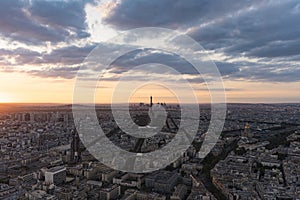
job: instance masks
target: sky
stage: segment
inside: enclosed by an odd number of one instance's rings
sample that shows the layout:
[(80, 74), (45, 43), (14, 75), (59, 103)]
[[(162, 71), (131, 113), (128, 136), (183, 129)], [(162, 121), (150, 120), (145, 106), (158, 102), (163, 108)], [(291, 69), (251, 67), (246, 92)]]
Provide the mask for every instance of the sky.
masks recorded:
[[(134, 1), (126, 0), (109, 1), (85, 0), (0, 0), (0, 102), (45, 103), (72, 103), (74, 97), (73, 93), (78, 71), (87, 72), (85, 64), (86, 59), (95, 48), (110, 49), (117, 53), (121, 46), (109, 44), (108, 40), (132, 29), (147, 27), (158, 27), (174, 30), (181, 34), (189, 36), (203, 47), (203, 51), (192, 53), (195, 57), (204, 51), (215, 64), (221, 75), (227, 98), (227, 102), (248, 103), (300, 103), (300, 2), (296, 0), (226, 0), (184, 0), (138, 0)], [(210, 102), (210, 95), (206, 88), (212, 83), (202, 81), (210, 76), (206, 73), (199, 75), (186, 60), (172, 52), (166, 52), (153, 48), (141, 48), (122, 56), (112, 63), (106, 71), (101, 68), (94, 68), (91, 73), (105, 73), (96, 89), (95, 98), (96, 103), (110, 103), (120, 79), (126, 77), (123, 81), (139, 85), (135, 91), (121, 91), (130, 94), (130, 101), (136, 102), (147, 101), (150, 95), (154, 96), (155, 101), (166, 102), (177, 102), (176, 96), (181, 95), (185, 96), (189, 92), (180, 87), (184, 84), (176, 79), (177, 75), (158, 70), (149, 72), (154, 62), (170, 66), (192, 85), (194, 92), (200, 103)], [(169, 90), (155, 82), (166, 78), (179, 92)], [(148, 64), (144, 69), (133, 70), (129, 67)], [(222, 88), (214, 88), (214, 93), (222, 92)], [(87, 79), (86, 88), (92, 87)]]

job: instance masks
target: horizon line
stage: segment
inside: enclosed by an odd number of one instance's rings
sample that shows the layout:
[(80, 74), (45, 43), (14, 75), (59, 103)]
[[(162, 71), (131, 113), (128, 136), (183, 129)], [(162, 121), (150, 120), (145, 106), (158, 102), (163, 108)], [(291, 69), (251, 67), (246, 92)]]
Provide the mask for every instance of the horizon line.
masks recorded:
[[(217, 102), (219, 103), (212, 103), (215, 104), (300, 104), (300, 102), (227, 102), (223, 103)], [(4, 104), (8, 105), (9, 104), (34, 104), (41, 105), (45, 104), (60, 105), (73, 105), (73, 103), (68, 103), (50, 102), (0, 102), (0, 105)], [(125, 102), (121, 103), (95, 103), (95, 105), (107, 105), (116, 104), (114, 105), (122, 104), (129, 104), (128, 103), (128, 102)], [(129, 103), (130, 104), (138, 104), (143, 103), (146, 105), (150, 103), (140, 102), (131, 102), (133, 103)], [(94, 105), (90, 103), (83, 103), (81, 104), (76, 104), (79, 105)], [(199, 105), (204, 104), (213, 104), (209, 102), (204, 102), (202, 103), (198, 103)], [(167, 103), (165, 104), (174, 105), (174, 104), (178, 105), (178, 103)], [(194, 103), (190, 103), (187, 102), (182, 104), (192, 104)], [(153, 103), (156, 104), (158, 103)]]

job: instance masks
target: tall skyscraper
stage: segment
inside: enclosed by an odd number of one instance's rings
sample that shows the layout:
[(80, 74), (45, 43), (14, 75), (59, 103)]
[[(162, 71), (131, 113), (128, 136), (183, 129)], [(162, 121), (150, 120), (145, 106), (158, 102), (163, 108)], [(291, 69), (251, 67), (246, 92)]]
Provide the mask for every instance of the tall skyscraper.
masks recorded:
[(154, 106), (153, 105), (152, 96), (150, 96), (150, 107)]
[(72, 134), (71, 151), (71, 161), (74, 162), (78, 162), (80, 159), (80, 139), (76, 129), (74, 129), (72, 130)]

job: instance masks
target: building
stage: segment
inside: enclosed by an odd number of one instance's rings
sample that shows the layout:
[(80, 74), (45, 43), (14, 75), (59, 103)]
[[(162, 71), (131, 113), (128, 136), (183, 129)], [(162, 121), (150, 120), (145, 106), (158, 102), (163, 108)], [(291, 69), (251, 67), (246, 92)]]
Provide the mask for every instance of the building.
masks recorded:
[(103, 200), (113, 200), (118, 198), (121, 192), (120, 187), (121, 186), (116, 185), (112, 185), (104, 188), (101, 188), (100, 193), (100, 199)]
[(140, 189), (141, 188), (143, 183), (144, 183), (144, 175), (138, 174), (133, 174), (127, 173), (123, 175), (118, 177), (114, 177), (113, 179), (113, 183), (116, 184), (127, 187), (135, 187)]
[(152, 188), (153, 191), (161, 193), (171, 193), (171, 192), (176, 184), (177, 184), (178, 178), (179, 177), (177, 173), (166, 171), (158, 171), (158, 172), (148, 175), (145, 180), (145, 184), (147, 188)]
[(58, 198), (53, 195), (47, 194), (48, 193), (42, 190), (32, 190), (34, 191), (30, 191), (25, 194), (26, 199), (33, 200), (42, 200), (40, 199), (47, 200), (58, 200)]
[(153, 105), (153, 100), (151, 95), (150, 97), (150, 107), (154, 106)]
[(0, 184), (0, 200), (13, 200), (18, 199), (18, 198), (20, 195), (20, 191), (18, 191), (15, 187), (4, 184)]
[(185, 185), (181, 184), (180, 184), (176, 186), (175, 190), (170, 198), (172, 200), (180, 200), (184, 199), (187, 193), (187, 187)]
[(143, 192), (137, 192), (136, 196), (136, 200), (165, 200), (167, 199), (165, 195), (160, 194), (152, 192), (151, 193)]
[(66, 180), (66, 170), (63, 166), (59, 166), (50, 169), (45, 172), (45, 182), (49, 184), (59, 185), (60, 184), (64, 183)]
[(72, 136), (71, 149), (71, 153), (70, 158), (71, 162), (75, 162), (76, 163), (81, 159), (80, 148), (80, 139), (76, 129), (75, 129), (73, 130), (72, 131)]

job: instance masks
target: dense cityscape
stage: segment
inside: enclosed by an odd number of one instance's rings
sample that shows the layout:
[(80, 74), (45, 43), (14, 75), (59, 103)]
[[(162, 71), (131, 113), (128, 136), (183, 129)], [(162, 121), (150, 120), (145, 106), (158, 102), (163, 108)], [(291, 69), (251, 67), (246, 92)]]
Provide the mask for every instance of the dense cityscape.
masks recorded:
[(0, 200), (300, 200), (300, 11), (300, 0), (78, 0), (0, 0)]
[[(204, 158), (199, 158), (199, 150), (205, 137), (210, 118), (210, 105), (200, 105), (200, 122), (197, 134), (188, 150), (177, 160), (165, 168), (149, 173), (128, 173), (114, 170), (106, 166), (93, 157), (84, 146), (81, 141), (74, 125), (71, 105), (31, 105), (22, 104), (11, 106), (1, 106), (0, 125), (0, 199), (99, 199), (141, 200), (145, 199), (162, 200), (166, 199), (177, 200), (186, 199), (190, 200), (199, 199), (300, 199), (300, 104), (228, 104), (227, 116), (223, 131), (217, 143), (209, 154)], [(114, 120), (109, 105), (98, 105), (96, 109), (99, 123), (108, 138), (115, 144), (128, 151), (139, 153), (149, 152), (160, 148), (172, 140), (177, 131), (180, 119), (180, 107), (176, 105), (161, 104), (167, 110), (168, 116), (166, 122), (159, 134), (142, 140), (128, 135), (119, 129)], [(141, 126), (145, 126), (149, 121), (147, 112), (151, 106), (141, 103), (130, 105), (130, 113), (133, 120)]]

